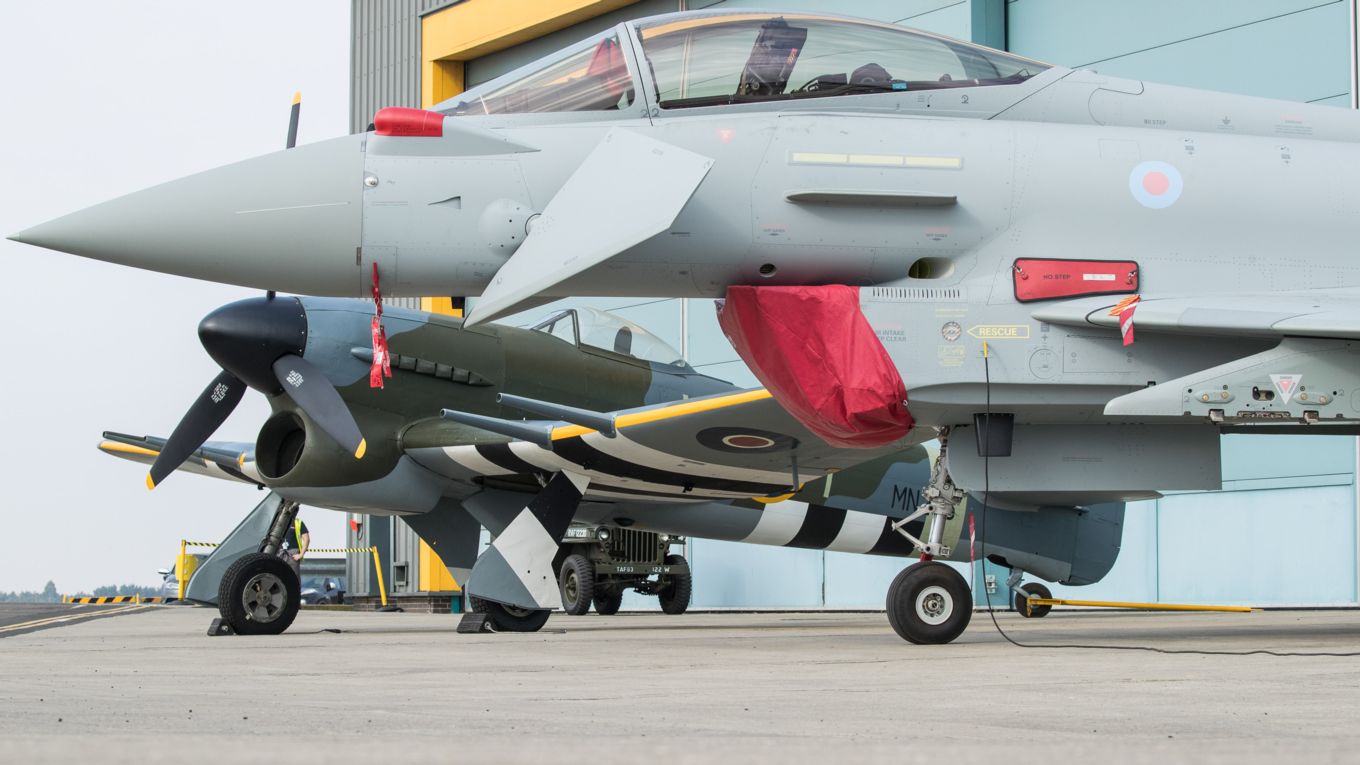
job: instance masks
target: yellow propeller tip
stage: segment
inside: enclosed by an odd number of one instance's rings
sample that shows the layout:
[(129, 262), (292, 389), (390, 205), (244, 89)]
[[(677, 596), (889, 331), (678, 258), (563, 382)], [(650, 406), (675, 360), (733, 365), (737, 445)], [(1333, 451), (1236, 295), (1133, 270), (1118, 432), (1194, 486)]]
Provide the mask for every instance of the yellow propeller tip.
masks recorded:
[(362, 439), (356, 450), (354, 455), (356, 459), (362, 459), (366, 452), (366, 439)]
[(295, 91), (292, 98), (292, 104), (296, 105), (300, 103), (301, 99), (301, 95), (300, 91)]
[(146, 485), (149, 490), (154, 490), (156, 487), (156, 483), (149, 472), (146, 477)]

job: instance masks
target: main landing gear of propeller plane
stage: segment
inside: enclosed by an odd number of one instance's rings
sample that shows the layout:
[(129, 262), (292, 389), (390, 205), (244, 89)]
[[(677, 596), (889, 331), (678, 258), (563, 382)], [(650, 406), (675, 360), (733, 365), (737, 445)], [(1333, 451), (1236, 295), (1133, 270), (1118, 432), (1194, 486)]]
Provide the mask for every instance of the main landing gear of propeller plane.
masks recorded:
[[(965, 630), (972, 616), (971, 591), (965, 579), (951, 567), (934, 561), (934, 557), (948, 557), (951, 551), (943, 542), (946, 523), (953, 518), (955, 509), (966, 497), (966, 492), (954, 485), (947, 471), (945, 460), (948, 436), (947, 431), (940, 436), (941, 447), (932, 469), (931, 480), (921, 495), (926, 501), (916, 512), (894, 524), (894, 529), (908, 539), (920, 553), (921, 561), (906, 568), (895, 578), (888, 590), (886, 606), (889, 622), (900, 637), (915, 644), (941, 644), (953, 641)], [(928, 539), (924, 541), (905, 531), (906, 523), (928, 516)]]
[(278, 555), (284, 537), (297, 514), (298, 504), (285, 500), (278, 510), (259, 552), (248, 554), (233, 562), (224, 574), (219, 586), (218, 601), (220, 616), (236, 635), (275, 635), (283, 633), (295, 619), (301, 603), (300, 580), (292, 566)]

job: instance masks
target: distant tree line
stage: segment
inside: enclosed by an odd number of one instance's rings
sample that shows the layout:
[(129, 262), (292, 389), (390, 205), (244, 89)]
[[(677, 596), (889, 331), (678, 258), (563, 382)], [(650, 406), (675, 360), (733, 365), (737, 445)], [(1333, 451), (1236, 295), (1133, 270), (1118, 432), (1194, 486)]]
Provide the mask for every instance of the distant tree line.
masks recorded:
[[(47, 603), (60, 603), (62, 596), (53, 581), (48, 581), (42, 591), (0, 592), (0, 602)], [(126, 595), (156, 596), (161, 594), (159, 587), (125, 584), (123, 585), (109, 585), (98, 587), (91, 592), (65, 593), (79, 597), (100, 597)]]

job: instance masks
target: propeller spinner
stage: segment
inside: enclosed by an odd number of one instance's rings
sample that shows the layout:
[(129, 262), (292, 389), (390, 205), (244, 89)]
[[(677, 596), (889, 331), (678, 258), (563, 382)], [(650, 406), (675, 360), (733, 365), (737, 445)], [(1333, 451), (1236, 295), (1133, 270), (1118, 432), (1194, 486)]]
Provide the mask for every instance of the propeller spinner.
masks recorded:
[(300, 300), (290, 297), (252, 298), (221, 307), (203, 319), (199, 327), (200, 342), (223, 370), (194, 402), (172, 433), (147, 475), (147, 487), (153, 490), (211, 436), (237, 406), (248, 386), (269, 395), (286, 394), (319, 428), (361, 460), (367, 446), (355, 420), (336, 389), (317, 368), (302, 357), (307, 339), (307, 317)]

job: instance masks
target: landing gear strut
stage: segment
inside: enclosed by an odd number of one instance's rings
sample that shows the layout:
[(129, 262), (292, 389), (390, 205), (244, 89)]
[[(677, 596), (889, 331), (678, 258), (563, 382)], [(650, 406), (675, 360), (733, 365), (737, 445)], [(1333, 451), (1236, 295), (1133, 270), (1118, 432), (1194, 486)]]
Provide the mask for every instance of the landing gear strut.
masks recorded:
[[(922, 496), (927, 501), (909, 516), (893, 524), (893, 528), (909, 540), (920, 553), (921, 561), (903, 570), (890, 585), (886, 605), (890, 624), (903, 639), (919, 644), (943, 644), (955, 640), (969, 624), (972, 612), (971, 592), (965, 579), (950, 567), (934, 561), (934, 557), (948, 557), (952, 550), (943, 544), (945, 525), (954, 515), (955, 507), (966, 498), (966, 492), (954, 485), (945, 466), (948, 431), (940, 436), (941, 447), (932, 469), (931, 479)], [(906, 523), (928, 516), (927, 540), (918, 539), (905, 530)]]
[(235, 561), (226, 571), (219, 586), (218, 603), (220, 616), (237, 635), (274, 635), (283, 633), (296, 618), (301, 602), (299, 577), (288, 562), (278, 556), (287, 529), (291, 527), (298, 511), (297, 502), (284, 501), (277, 512), (269, 531), (258, 552), (246, 555)]

